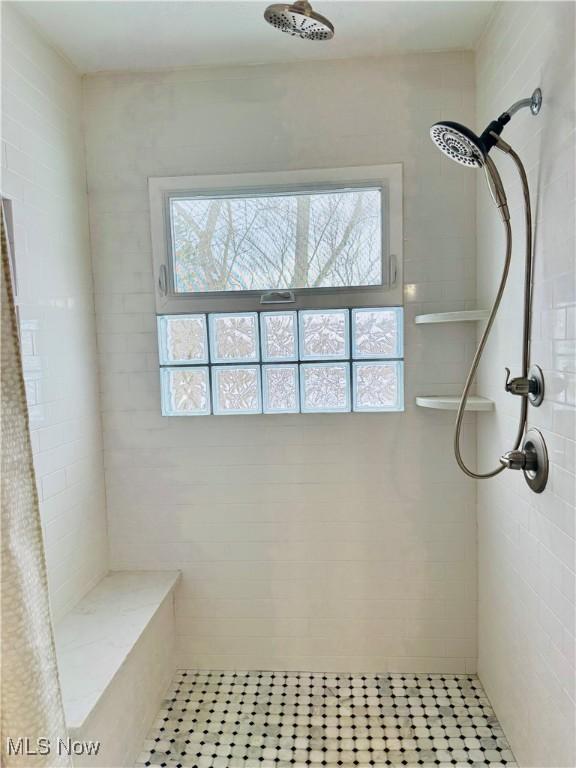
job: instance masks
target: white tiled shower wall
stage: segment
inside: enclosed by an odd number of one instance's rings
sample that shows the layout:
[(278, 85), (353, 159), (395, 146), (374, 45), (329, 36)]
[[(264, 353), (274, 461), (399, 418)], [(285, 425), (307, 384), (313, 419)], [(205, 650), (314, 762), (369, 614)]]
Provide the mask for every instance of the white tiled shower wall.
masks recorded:
[[(413, 409), (415, 393), (452, 391), (460, 387), (471, 348), (471, 328), (414, 328), (411, 318), (418, 311), (467, 307), (475, 303), (474, 264), (474, 175), (442, 159), (428, 141), (428, 124), (442, 117), (480, 125), (541, 83), (546, 103), (540, 118), (519, 114), (505, 134), (528, 161), (537, 218), (533, 360), (546, 368), (548, 401), (529, 418), (545, 432), (553, 464), (549, 489), (540, 498), (529, 494), (521, 477), (510, 474), (480, 485), (480, 672), (521, 764), (537, 766), (573, 765), (573, 681), (575, 332), (574, 239), (573, 6), (569, 3), (503, 3), (480, 45), (477, 65), (478, 116), (475, 120), (472, 54), (438, 54), (305, 65), (186, 70), (167, 74), (102, 76), (86, 78), (87, 136), (113, 567), (184, 569), (184, 585), (178, 603), (179, 663), (186, 666), (354, 669), (473, 669), (475, 653), (474, 490), (454, 469), (450, 451), (452, 416)], [(405, 164), (407, 410), (405, 414), (173, 420), (160, 418), (146, 176), (400, 162)], [(3, 5), (2, 192), (14, 202), (22, 320), (28, 324), (24, 342), (29, 376), (39, 364), (31, 415), (54, 614), (59, 617), (106, 571), (105, 522), (83, 152), (79, 128), (80, 78), (7, 4)], [(480, 463), (490, 465), (510, 440), (517, 403), (503, 393), (496, 373), (506, 364), (518, 365), (521, 275), (518, 249), (511, 286), (481, 373), (481, 392), (497, 400), (497, 413), (480, 417)], [(481, 183), (479, 195), (479, 304), (490, 300), (500, 263), (500, 223)], [(473, 460), (475, 420), (467, 420), (467, 451)], [(512, 208), (516, 225), (520, 219), (517, 185)]]
[[(474, 124), (474, 59), (470, 52), (317, 63), (225, 68), (199, 68), (152, 74), (97, 75), (85, 78), (85, 121), (112, 568), (181, 568), (184, 577), (177, 601), (178, 664), (188, 667), (340, 670), (472, 670), (476, 657), (475, 488), (456, 468), (450, 451), (453, 415), (414, 408), (414, 394), (453, 392), (460, 389), (471, 354), (475, 331), (469, 327), (414, 327), (415, 312), (467, 308), (475, 302), (475, 177), (445, 160), (429, 141), (429, 124), (451, 115)], [(402, 414), (161, 418), (147, 186), (147, 177), (383, 164), (404, 163), (406, 319), (406, 412)], [(466, 420), (466, 451), (473, 457), (475, 441), (474, 416)]]
[(32, 442), (44, 533), (53, 617), (58, 620), (107, 570), (106, 524), (93, 291), (89, 246), (84, 149), (81, 128), (81, 78), (7, 3), (2, 3), (2, 194), (13, 202), (19, 304), (25, 371), (27, 379)]
[[(483, 125), (540, 84), (544, 94), (543, 109), (537, 118), (520, 112), (506, 129), (506, 140), (521, 154), (527, 166), (536, 221), (534, 317), (532, 335), (532, 361), (545, 369), (547, 398), (539, 409), (529, 409), (529, 424), (543, 431), (552, 463), (549, 485), (540, 497), (529, 492), (520, 473), (509, 472), (479, 486), (479, 673), (521, 766), (574, 766), (575, 678), (575, 540), (576, 306), (574, 215), (575, 124), (574, 119), (574, 5), (570, 3), (503, 3), (480, 43), (477, 62), (478, 125)], [(519, 402), (503, 392), (504, 365), (509, 365), (517, 376), (520, 362), (523, 238), (521, 191), (510, 161), (499, 153), (496, 158), (508, 188), (516, 240), (513, 271), (501, 314), (480, 371), (480, 391), (497, 401), (496, 413), (479, 421), (479, 461), (482, 468), (494, 465), (502, 451), (510, 447)], [(494, 293), (502, 261), (502, 226), (481, 180), (478, 192), (478, 286), (480, 303), (486, 305)]]

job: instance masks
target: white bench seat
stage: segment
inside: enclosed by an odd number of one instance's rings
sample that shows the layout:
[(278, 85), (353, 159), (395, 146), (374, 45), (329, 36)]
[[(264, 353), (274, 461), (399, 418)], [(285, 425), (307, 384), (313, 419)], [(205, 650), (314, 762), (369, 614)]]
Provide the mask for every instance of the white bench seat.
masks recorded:
[[(142, 693), (143, 680), (148, 687), (147, 695), (157, 704), (173, 672), (173, 641), (174, 635), (173, 592), (179, 577), (179, 572), (111, 572), (55, 626), (55, 641), (66, 722), (71, 738), (100, 740), (102, 744), (100, 755), (105, 762), (91, 758), (87, 764), (94, 766), (101, 764), (121, 768), (138, 747), (149, 722), (137, 723), (137, 715), (146, 720), (146, 711), (134, 712), (131, 723), (127, 722), (124, 708), (130, 699), (135, 710), (133, 695)], [(74, 765), (83, 765), (82, 760), (77, 760)], [(131, 729), (139, 732), (131, 737)]]

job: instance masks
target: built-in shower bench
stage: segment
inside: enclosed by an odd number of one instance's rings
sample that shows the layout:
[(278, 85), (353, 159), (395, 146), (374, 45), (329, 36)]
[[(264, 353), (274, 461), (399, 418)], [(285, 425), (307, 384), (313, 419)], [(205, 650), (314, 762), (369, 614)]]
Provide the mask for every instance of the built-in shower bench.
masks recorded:
[(108, 766), (126, 766), (132, 761), (160, 705), (160, 701), (173, 673), (174, 622), (173, 593), (179, 577), (179, 572), (111, 572), (84, 597), (55, 627), (55, 641), (64, 708), (69, 735), (72, 739), (102, 741), (98, 757), (76, 758), (73, 765)]

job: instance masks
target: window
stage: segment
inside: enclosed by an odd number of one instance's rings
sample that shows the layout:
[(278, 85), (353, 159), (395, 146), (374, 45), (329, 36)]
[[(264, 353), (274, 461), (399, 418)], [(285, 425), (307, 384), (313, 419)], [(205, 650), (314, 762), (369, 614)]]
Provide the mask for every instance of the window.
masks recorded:
[(382, 189), (354, 188), (311, 193), (273, 194), (169, 197), (167, 202), (170, 225), (169, 251), (173, 289), (176, 294), (200, 294), (234, 291), (268, 291), (300, 289), (381, 286), (383, 282), (382, 215)]
[(402, 286), (402, 173), (399, 165), (337, 169), (154, 179), (149, 180), (152, 241), (162, 389), (162, 413), (169, 416), (386, 411), (403, 410)]
[(275, 311), (159, 316), (158, 322), (161, 374), (162, 414), (169, 416), (181, 416), (316, 413), (362, 411), (403, 411), (403, 374), (402, 309), (398, 307), (369, 308)]
[(390, 305), (401, 304), (402, 198), (401, 167), (396, 165), (320, 170), (190, 177), (151, 178), (149, 186), (157, 314), (244, 311), (257, 311), (267, 305), (286, 304), (292, 309)]

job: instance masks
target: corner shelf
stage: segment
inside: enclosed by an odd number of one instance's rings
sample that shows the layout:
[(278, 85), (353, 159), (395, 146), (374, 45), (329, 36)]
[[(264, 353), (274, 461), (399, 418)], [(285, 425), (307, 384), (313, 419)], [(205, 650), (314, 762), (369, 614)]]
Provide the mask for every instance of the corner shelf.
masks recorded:
[[(457, 410), (461, 399), (459, 396), (418, 396), (416, 399), (416, 405), (425, 408), (455, 411)], [(466, 411), (490, 411), (494, 409), (494, 402), (486, 398), (478, 396), (469, 396), (466, 407)]]
[(489, 310), (468, 310), (464, 311), (447, 312), (417, 315), (414, 320), (415, 324), (430, 324), (439, 323), (462, 322), (474, 322), (487, 320), (489, 316)]

